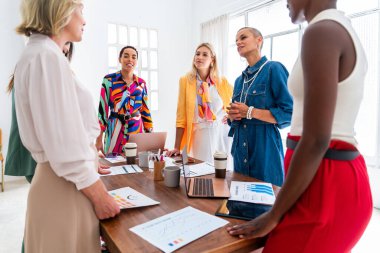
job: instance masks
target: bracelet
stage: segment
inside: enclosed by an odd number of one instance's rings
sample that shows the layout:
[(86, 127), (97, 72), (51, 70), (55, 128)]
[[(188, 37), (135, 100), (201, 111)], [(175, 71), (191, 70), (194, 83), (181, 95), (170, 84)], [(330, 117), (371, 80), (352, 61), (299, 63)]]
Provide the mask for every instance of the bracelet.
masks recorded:
[(250, 120), (251, 118), (252, 120), (252, 112), (254, 108), (253, 106), (250, 106), (248, 109), (247, 113), (246, 118)]

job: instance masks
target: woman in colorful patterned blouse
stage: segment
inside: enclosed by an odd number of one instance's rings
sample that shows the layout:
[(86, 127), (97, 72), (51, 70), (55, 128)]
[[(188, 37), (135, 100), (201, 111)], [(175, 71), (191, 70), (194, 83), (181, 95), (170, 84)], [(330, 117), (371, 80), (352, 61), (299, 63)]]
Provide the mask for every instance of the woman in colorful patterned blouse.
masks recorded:
[(176, 123), (176, 136), (174, 149), (167, 153), (168, 156), (179, 154), (179, 150), (186, 145), (192, 156), (195, 158), (205, 161), (213, 162), (213, 155), (215, 151), (228, 151), (228, 142), (227, 131), (230, 127), (226, 124), (227, 114), (225, 110), (231, 100), (232, 92), (232, 87), (224, 77), (219, 78), (216, 56), (212, 46), (208, 43), (202, 43), (197, 48), (194, 55), (192, 71), (180, 79)]
[[(104, 77), (100, 94), (99, 113), (99, 121), (101, 129), (101, 133), (97, 139), (96, 145), (98, 150), (105, 154), (114, 153), (121, 154), (123, 146), (128, 140), (130, 134), (142, 133), (143, 131), (148, 132), (152, 132), (153, 125), (150, 111), (148, 107), (148, 95), (145, 81), (134, 74), (134, 70), (138, 60), (138, 53), (135, 47), (127, 46), (120, 51), (119, 57), (119, 61), (121, 65), (121, 70), (115, 73), (109, 74)], [(105, 133), (104, 140), (104, 147), (102, 141), (103, 133)]]

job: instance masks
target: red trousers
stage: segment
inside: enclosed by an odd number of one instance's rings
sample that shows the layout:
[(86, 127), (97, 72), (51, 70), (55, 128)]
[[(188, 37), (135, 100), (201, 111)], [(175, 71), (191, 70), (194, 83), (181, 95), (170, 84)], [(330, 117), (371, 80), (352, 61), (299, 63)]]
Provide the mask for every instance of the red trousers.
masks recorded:
[[(264, 253), (302, 252), (313, 253), (337, 253), (350, 252), (363, 234), (372, 214), (373, 205), (365, 161), (360, 154), (357, 158), (351, 161), (342, 161), (323, 159), (314, 178), (309, 186), (290, 210), (285, 215), (282, 220), (278, 225), (270, 234), (264, 249)], [(330, 148), (341, 150), (355, 150), (355, 147), (345, 142), (332, 140), (330, 144)], [(293, 154), (293, 150), (287, 149), (285, 157), (285, 172), (287, 172)], [(300, 137), (290, 136), (288, 138), (298, 141)]]

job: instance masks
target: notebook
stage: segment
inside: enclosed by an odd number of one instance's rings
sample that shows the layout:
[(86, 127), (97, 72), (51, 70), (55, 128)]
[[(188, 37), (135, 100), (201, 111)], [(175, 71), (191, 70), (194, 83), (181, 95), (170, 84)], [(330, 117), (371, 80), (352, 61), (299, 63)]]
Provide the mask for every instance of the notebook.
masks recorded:
[(190, 169), (188, 165), (186, 165), (188, 157), (187, 154), (186, 145), (182, 152), (182, 166), (185, 183), (185, 189), (188, 197), (205, 198), (226, 198), (230, 197), (230, 193), (226, 179), (218, 178), (210, 178), (194, 177), (190, 177)]
[(151, 151), (155, 153), (159, 150), (163, 151), (164, 150), (167, 133), (168, 132), (152, 132), (150, 133), (143, 133), (133, 134), (129, 135), (129, 139), (128, 142), (132, 142), (137, 144), (137, 153), (143, 151)]

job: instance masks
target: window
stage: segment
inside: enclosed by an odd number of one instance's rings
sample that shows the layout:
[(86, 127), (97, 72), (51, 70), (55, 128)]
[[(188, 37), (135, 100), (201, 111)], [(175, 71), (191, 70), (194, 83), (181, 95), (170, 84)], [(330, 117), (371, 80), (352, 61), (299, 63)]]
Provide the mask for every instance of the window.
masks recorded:
[(120, 70), (120, 65), (118, 59), (120, 50), (125, 46), (130, 45), (136, 47), (139, 53), (138, 65), (135, 70), (135, 74), (145, 80), (147, 84), (149, 100), (149, 106), (150, 110), (155, 111), (159, 110), (158, 101), (158, 46), (158, 32), (154, 29), (144, 28), (115, 24), (108, 24), (108, 58), (109, 74)]
[[(366, 52), (369, 67), (365, 82), (364, 96), (355, 127), (356, 131), (356, 137), (359, 143), (359, 147), (366, 159), (368, 165), (380, 168), (380, 110), (379, 106), (380, 88), (380, 75), (379, 70), (380, 66), (380, 43), (379, 39), (380, 19), (379, 0), (373, 0), (360, 1), (354, 0), (347, 0), (345, 1), (338, 1), (338, 8), (348, 14)], [(278, 61), (284, 64), (290, 73), (299, 52), (303, 29), (308, 24), (296, 25), (291, 23), (286, 6), (286, 0), (269, 0), (259, 5), (243, 11), (237, 14), (230, 16), (229, 35), (228, 64), (228, 70), (227, 77), (231, 80), (235, 80), (247, 65), (244, 59), (241, 59), (236, 50), (235, 37), (237, 30), (245, 26), (250, 26), (258, 29), (263, 33), (264, 39), (264, 43), (262, 51), (262, 55), (266, 55), (269, 59)], [(285, 129), (280, 132), (284, 138), (289, 129)]]

